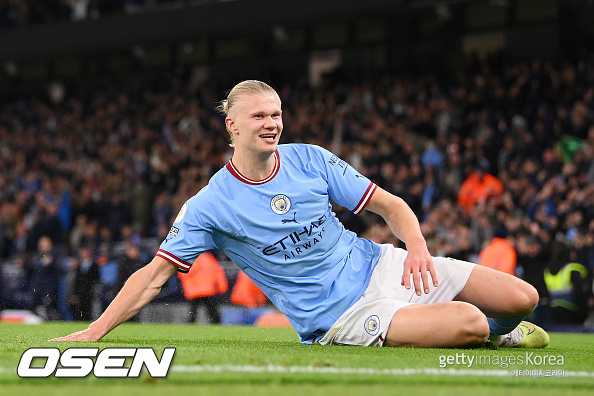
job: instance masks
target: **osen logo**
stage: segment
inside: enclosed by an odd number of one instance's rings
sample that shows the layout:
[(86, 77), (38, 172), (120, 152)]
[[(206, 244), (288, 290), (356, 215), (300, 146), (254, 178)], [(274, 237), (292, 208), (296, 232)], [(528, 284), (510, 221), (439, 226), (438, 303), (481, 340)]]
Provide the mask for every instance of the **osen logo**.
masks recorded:
[[(59, 378), (83, 378), (92, 373), (95, 377), (108, 378), (122, 378), (129, 377), (138, 378), (144, 366), (151, 377), (166, 377), (172, 362), (175, 352), (175, 348), (164, 348), (160, 362), (153, 348), (105, 348), (99, 352), (99, 348), (69, 348), (62, 352), (57, 348), (30, 348), (24, 352), (18, 364), (17, 373), (20, 378), (45, 378), (52, 376)], [(131, 358), (131, 364), (126, 364), (126, 358)]]
[(289, 198), (285, 195), (281, 194), (277, 194), (279, 195), (274, 196), (271, 201), (271, 209), (277, 214), (285, 214), (290, 210), (291, 206), (291, 202)]

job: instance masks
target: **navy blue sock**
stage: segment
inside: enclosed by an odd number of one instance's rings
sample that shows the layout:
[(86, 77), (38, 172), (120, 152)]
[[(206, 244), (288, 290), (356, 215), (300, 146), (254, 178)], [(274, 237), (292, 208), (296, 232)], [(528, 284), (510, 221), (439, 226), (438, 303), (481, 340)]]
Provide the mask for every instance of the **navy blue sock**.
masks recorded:
[(487, 318), (490, 330), (490, 335), (503, 335), (508, 333), (515, 329), (521, 322), (526, 316), (517, 316), (519, 317), (501, 318)]

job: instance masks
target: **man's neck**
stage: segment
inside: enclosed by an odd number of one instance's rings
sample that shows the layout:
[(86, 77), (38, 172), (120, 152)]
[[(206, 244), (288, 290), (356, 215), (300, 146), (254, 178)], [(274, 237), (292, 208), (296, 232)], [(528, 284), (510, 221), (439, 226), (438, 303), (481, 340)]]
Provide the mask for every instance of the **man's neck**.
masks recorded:
[(247, 155), (241, 151), (236, 150), (232, 158), (233, 164), (239, 173), (245, 177), (252, 180), (263, 180), (270, 176), (274, 170), (276, 163), (276, 157), (273, 152), (257, 155)]

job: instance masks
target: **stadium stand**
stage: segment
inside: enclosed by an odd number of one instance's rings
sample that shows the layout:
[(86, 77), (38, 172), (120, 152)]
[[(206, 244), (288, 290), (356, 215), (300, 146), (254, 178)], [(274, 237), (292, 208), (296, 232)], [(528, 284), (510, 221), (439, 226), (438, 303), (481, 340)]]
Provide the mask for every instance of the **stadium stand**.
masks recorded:
[[(285, 124), (284, 141), (313, 143), (328, 148), (385, 189), (405, 199), (419, 217), (431, 253), (476, 261), (480, 252), (492, 239), (495, 228), (503, 225), (518, 255), (516, 274), (538, 287), (542, 300), (535, 321), (546, 327), (554, 324), (547, 313), (549, 297), (544, 275), (558, 272), (568, 263), (580, 263), (588, 273), (580, 277), (577, 306), (581, 320), (594, 310), (592, 287), (594, 258), (594, 58), (586, 56), (574, 60), (502, 59), (498, 57), (475, 57), (451, 74), (381, 72), (374, 76), (352, 80), (338, 73), (325, 76), (320, 87), (312, 87), (298, 79), (276, 86), (282, 98)], [(25, 93), (4, 101), (0, 109), (0, 307), (8, 309), (31, 309), (46, 319), (72, 320), (67, 311), (75, 283), (70, 266), (82, 244), (92, 244), (100, 279), (93, 288), (92, 316), (99, 314), (117, 290), (127, 251), (137, 248), (136, 264), (150, 260), (182, 204), (200, 189), (231, 156), (222, 116), (213, 110), (227, 87), (212, 80), (196, 85), (191, 76), (172, 72), (164, 77), (158, 72), (145, 84), (119, 82), (96, 89), (67, 89), (63, 96)], [(9, 2), (1, 11), (2, 28), (16, 26), (22, 8), (29, 8), (24, 24), (46, 23), (65, 17), (66, 2), (32, 2), (24, 1)], [(502, 191), (461, 206), (457, 198), (464, 182), (475, 169), (479, 163), (501, 182)], [(356, 217), (338, 206), (335, 212), (347, 227), (380, 243), (400, 244), (372, 213)], [(60, 263), (50, 278), (39, 277), (38, 243), (50, 239)], [(179, 281), (173, 277), (156, 302), (185, 304)], [(41, 301), (30, 285), (51, 281), (53, 301)], [(108, 12), (125, 12), (123, 2), (97, 1), (93, 6), (111, 7)], [(221, 258), (232, 288), (238, 273), (232, 262)], [(32, 4), (59, 5), (49, 10), (34, 9)], [(229, 292), (222, 299), (229, 302)]]

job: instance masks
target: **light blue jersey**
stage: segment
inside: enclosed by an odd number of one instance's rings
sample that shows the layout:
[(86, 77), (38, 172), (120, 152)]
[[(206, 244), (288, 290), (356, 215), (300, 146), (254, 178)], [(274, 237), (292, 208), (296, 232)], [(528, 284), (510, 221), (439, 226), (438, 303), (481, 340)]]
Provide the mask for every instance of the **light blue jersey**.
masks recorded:
[(177, 266), (180, 271), (187, 272), (198, 255), (210, 249), (220, 249), (259, 286), (277, 308), (285, 314), (298, 333), (303, 343), (311, 343), (322, 337), (345, 311), (358, 300), (367, 287), (381, 252), (381, 246), (371, 241), (362, 239), (344, 228), (331, 210), (329, 198), (357, 214), (363, 210), (377, 187), (348, 164), (323, 148), (309, 145), (290, 144), (279, 145), (275, 153), (276, 163), (274, 171), (268, 178), (258, 181), (247, 179), (236, 170), (232, 161), (214, 175), (207, 186), (184, 204), (167, 237), (163, 242), (157, 255)]

